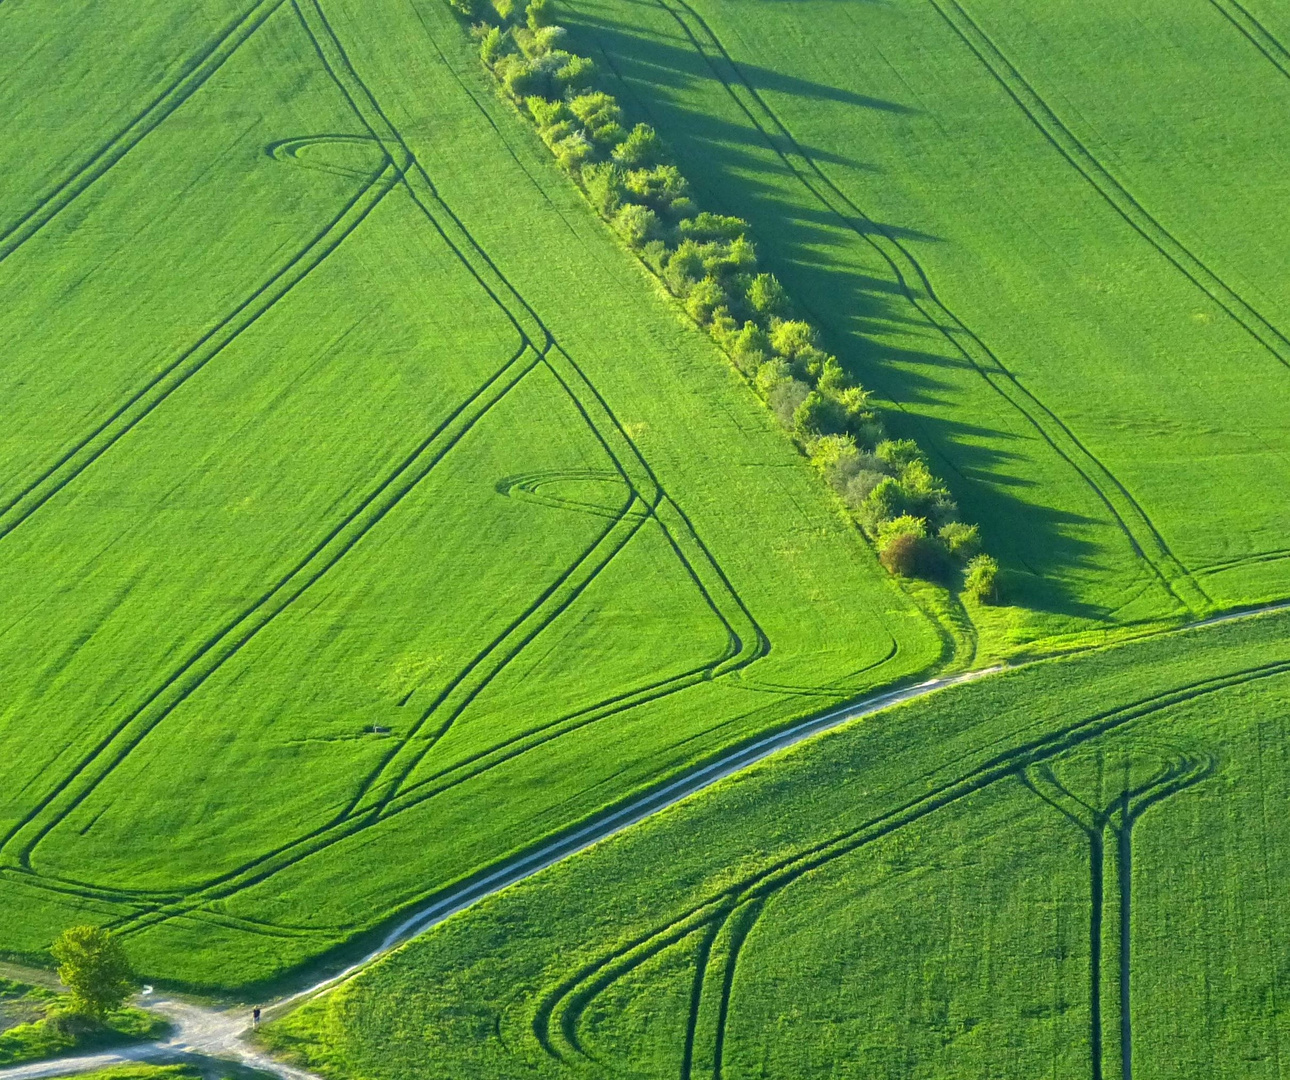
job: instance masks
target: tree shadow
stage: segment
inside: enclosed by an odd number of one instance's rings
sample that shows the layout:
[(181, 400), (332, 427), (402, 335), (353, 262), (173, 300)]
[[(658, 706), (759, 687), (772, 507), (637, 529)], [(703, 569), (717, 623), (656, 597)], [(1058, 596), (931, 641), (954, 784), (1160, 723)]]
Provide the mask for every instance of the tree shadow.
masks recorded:
[[(1098, 577), (1114, 592), (1112, 578), (1124, 576), (1122, 566), (1107, 567), (1107, 546), (1092, 539), (1093, 530), (1114, 527), (1107, 521), (1027, 499), (1041, 484), (1004, 470), (1031, 460), (1020, 437), (967, 409), (965, 395), (981, 393), (982, 376), (911, 302), (885, 263), (865, 244), (865, 233), (878, 231), (914, 245), (944, 242), (912, 227), (843, 220), (806, 194), (779, 152), (790, 149), (743, 117), (724, 84), (661, 8), (650, 0), (622, 0), (611, 6), (597, 0), (577, 0), (566, 7), (571, 49), (593, 58), (602, 69), (604, 88), (615, 94), (631, 122), (650, 122), (669, 144), (701, 207), (748, 219), (764, 266), (781, 278), (800, 311), (822, 330), (826, 344), (858, 381), (892, 403), (886, 421), (892, 436), (916, 438), (949, 486), (966, 519), (980, 523), (987, 548), (998, 557), (1016, 586), (1011, 599), (1037, 611), (1099, 621), (1113, 616), (1112, 608), (1087, 601), (1087, 582)], [(839, 102), (892, 115), (915, 110), (741, 63), (739, 73), (760, 90)], [(878, 167), (797, 143), (793, 149), (817, 161), (874, 174)], [(612, 17), (624, 8), (666, 30), (630, 26)], [(687, 103), (709, 101), (726, 116)]]

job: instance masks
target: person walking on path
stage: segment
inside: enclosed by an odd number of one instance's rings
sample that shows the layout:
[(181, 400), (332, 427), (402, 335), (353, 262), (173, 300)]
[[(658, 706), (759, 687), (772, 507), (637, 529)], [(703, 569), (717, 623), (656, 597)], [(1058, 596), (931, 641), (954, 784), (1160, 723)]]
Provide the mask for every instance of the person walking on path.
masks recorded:
[(260, 1024), (261, 1014), (261, 1009), (258, 1005), (253, 1008), (253, 1027), (258, 1028)]

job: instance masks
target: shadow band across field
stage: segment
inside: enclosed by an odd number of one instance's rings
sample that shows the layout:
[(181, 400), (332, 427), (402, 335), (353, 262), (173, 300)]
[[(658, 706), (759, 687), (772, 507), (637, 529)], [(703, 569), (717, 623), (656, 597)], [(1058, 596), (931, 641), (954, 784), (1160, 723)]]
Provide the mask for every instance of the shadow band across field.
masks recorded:
[[(684, 37), (762, 141), (828, 217), (863, 241), (889, 270), (899, 296), (912, 310), (911, 321), (930, 327), (1080, 479), (1106, 511), (1131, 548), (1178, 609), (1197, 617), (1213, 609), (1213, 602), (1186, 567), (1177, 558), (1141, 504), (1053, 409), (1031, 392), (977, 333), (941, 299), (900, 228), (875, 220), (830, 179), (817, 160), (820, 154), (802, 144), (774, 111), (742, 65), (736, 62), (708, 23), (687, 0), (653, 0), (677, 25)], [(657, 63), (666, 65), (663, 46), (654, 41), (633, 37), (616, 41), (623, 32), (612, 24), (587, 21), (599, 43), (598, 55), (615, 73), (614, 52), (660, 54)], [(944, 464), (959, 474), (954, 462), (945, 457)]]

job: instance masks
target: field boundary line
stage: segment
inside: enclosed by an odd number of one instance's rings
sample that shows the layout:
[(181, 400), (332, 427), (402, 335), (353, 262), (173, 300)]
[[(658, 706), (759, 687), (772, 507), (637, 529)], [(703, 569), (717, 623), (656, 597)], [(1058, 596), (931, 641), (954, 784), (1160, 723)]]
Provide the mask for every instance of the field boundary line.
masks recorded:
[[(1197, 616), (1212, 607), (1212, 602), (1170, 550), (1163, 537), (1137, 500), (1052, 409), (1028, 389), (987, 344), (942, 300), (915, 255), (884, 225), (871, 217), (832, 181), (748, 80), (709, 25), (686, 0), (656, 0), (673, 19), (768, 146), (804, 188), (845, 227), (874, 250), (891, 271), (904, 298), (935, 331), (980, 375), (983, 381), (1023, 417), (1049, 447), (1076, 472), (1105, 507), (1135, 553), (1146, 564), (1161, 585), (1182, 608)], [(709, 54), (699, 37), (706, 39), (722, 63)], [(779, 133), (778, 140), (767, 127), (767, 123)], [(722, 65), (730, 69), (729, 76), (721, 70)]]
[(0, 236), (0, 262), (4, 261), (125, 156), (201, 87), (286, 0), (258, 0), (197, 56), (195, 64), (153, 100), (124, 127), (102, 145), (74, 172), (59, 182)]

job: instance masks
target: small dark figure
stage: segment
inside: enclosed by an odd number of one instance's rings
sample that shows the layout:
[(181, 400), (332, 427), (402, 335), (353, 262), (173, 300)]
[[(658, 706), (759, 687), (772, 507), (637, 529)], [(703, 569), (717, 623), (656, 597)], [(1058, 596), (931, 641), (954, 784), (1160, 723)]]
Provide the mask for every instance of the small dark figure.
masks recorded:
[(261, 1017), (261, 1008), (257, 1006), (253, 1008), (253, 1026), (258, 1028)]

